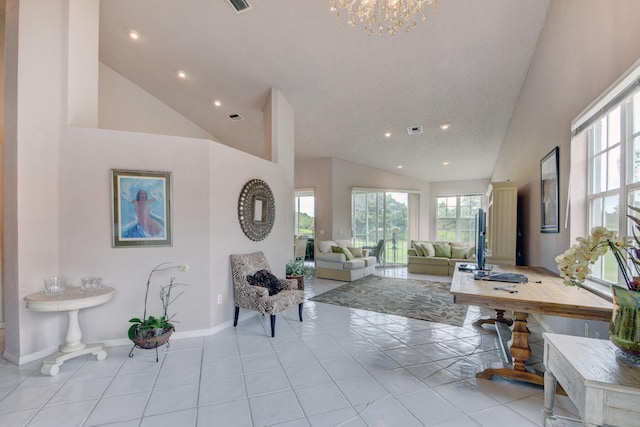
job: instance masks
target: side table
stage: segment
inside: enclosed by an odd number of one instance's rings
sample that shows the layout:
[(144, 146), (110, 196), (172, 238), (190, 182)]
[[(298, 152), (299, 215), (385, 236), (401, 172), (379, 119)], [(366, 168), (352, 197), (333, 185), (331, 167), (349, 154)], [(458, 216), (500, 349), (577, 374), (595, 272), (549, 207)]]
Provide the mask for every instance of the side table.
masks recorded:
[[(615, 353), (616, 347), (608, 340), (544, 333), (544, 362), (546, 369), (544, 380), (544, 426), (568, 426), (572, 425), (597, 426), (603, 425), (625, 427), (637, 425), (640, 418), (640, 368), (633, 367), (617, 359)], [(556, 386), (558, 381), (583, 417), (581, 421), (553, 415)]]
[(41, 373), (45, 375), (57, 375), (62, 364), (69, 359), (90, 353), (96, 356), (97, 360), (104, 360), (107, 356), (104, 343), (96, 343), (86, 344), (81, 341), (82, 335), (78, 318), (79, 310), (97, 306), (107, 303), (112, 299), (115, 293), (115, 288), (103, 286), (97, 290), (89, 292), (83, 291), (78, 287), (68, 287), (62, 295), (46, 295), (44, 291), (33, 293), (24, 297), (28, 309), (39, 312), (67, 312), (68, 320), (65, 341), (60, 347), (58, 352), (44, 359)]

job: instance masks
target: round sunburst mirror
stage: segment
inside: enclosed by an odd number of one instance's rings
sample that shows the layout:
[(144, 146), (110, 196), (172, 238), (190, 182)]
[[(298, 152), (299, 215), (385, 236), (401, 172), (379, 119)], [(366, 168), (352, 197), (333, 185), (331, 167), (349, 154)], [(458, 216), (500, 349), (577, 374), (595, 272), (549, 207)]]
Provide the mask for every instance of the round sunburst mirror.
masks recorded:
[(275, 202), (272, 191), (267, 183), (259, 179), (253, 179), (245, 184), (240, 194), (238, 205), (238, 216), (241, 227), (246, 236), (250, 239), (256, 241), (262, 240), (268, 236), (273, 226), (275, 218)]

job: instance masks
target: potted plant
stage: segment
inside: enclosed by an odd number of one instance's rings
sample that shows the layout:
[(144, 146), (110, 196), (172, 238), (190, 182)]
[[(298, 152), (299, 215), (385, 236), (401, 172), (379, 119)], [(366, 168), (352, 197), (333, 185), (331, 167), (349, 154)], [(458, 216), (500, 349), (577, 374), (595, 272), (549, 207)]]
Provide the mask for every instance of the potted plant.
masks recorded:
[[(614, 305), (609, 329), (611, 342), (620, 349), (615, 353), (621, 358), (635, 365), (640, 365), (640, 327), (636, 319), (640, 319), (640, 219), (630, 215), (626, 215), (634, 224), (632, 237), (619, 238), (616, 232), (599, 226), (593, 228), (590, 236), (578, 238), (578, 243), (556, 258), (561, 277), (567, 285), (582, 285), (587, 277), (591, 272), (590, 266), (610, 250), (614, 256), (624, 280), (624, 286), (612, 285), (613, 301)], [(640, 214), (640, 209), (629, 205), (632, 211)]]
[(285, 270), (286, 278), (291, 279), (296, 279), (298, 282), (298, 289), (304, 289), (304, 279), (305, 277), (309, 278), (313, 277), (315, 270), (312, 266), (305, 265), (303, 259), (299, 259), (295, 260), (291, 260), (287, 262)]
[(147, 349), (156, 348), (166, 343), (171, 335), (175, 328), (172, 322), (174, 315), (169, 316), (167, 307), (182, 295), (184, 291), (174, 294), (174, 289), (179, 286), (186, 286), (186, 284), (176, 282), (175, 277), (171, 277), (168, 284), (160, 288), (160, 297), (162, 305), (162, 314), (158, 317), (151, 315), (147, 316), (147, 307), (149, 291), (151, 286), (154, 273), (175, 269), (186, 271), (190, 268), (186, 264), (178, 265), (166, 262), (158, 265), (151, 270), (147, 279), (144, 303), (144, 310), (142, 318), (133, 317), (128, 321), (132, 323), (128, 330), (128, 337), (134, 342), (135, 346)]

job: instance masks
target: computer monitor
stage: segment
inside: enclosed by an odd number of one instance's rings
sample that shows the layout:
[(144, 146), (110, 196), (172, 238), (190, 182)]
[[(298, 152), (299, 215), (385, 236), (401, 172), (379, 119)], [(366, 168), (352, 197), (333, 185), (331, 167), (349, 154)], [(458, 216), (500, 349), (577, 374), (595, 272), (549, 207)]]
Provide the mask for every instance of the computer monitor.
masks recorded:
[(480, 207), (476, 216), (476, 262), (478, 270), (485, 270), (485, 263), (486, 241), (486, 212)]

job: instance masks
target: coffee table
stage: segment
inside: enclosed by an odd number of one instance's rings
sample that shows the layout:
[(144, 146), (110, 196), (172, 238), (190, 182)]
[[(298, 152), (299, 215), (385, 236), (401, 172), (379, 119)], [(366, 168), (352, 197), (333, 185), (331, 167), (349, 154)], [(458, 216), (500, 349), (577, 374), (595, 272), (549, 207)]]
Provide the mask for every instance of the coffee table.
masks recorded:
[[(529, 334), (527, 319), (529, 313), (533, 313), (609, 322), (612, 312), (612, 303), (582, 288), (565, 285), (557, 275), (541, 267), (527, 267), (494, 265), (494, 272), (507, 272), (524, 274), (528, 279), (527, 283), (514, 284), (484, 280), (474, 280), (473, 273), (459, 270), (456, 266), (450, 290), (456, 303), (490, 308), (496, 310), (499, 318), (506, 311), (513, 311), (515, 318), (512, 327), (512, 342), (508, 352), (513, 360), (512, 366), (497, 369), (489, 368), (476, 374), (476, 377), (491, 379), (494, 375), (544, 385), (543, 376), (526, 370), (526, 362), (532, 353), (528, 342)], [(498, 320), (496, 329), (500, 333), (502, 326)], [(505, 340), (501, 340), (504, 346)]]

